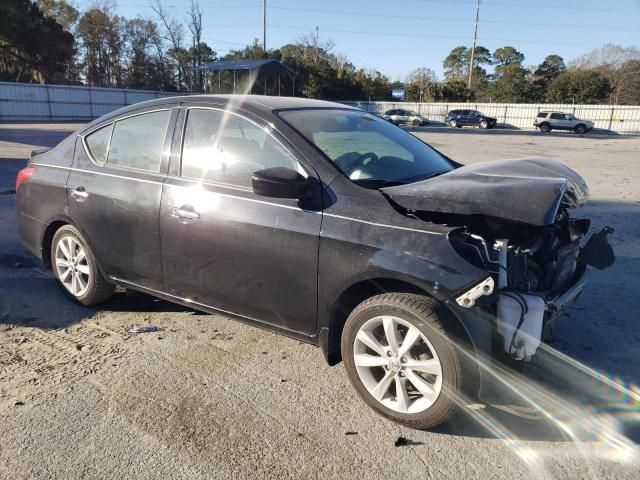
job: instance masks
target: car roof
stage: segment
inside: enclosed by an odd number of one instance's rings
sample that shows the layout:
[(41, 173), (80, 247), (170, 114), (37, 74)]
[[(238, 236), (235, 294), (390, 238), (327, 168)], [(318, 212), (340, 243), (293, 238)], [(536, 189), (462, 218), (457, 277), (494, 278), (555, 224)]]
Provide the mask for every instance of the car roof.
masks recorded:
[(108, 119), (142, 109), (175, 105), (183, 103), (194, 104), (213, 104), (236, 107), (240, 109), (244, 108), (266, 114), (271, 113), (275, 110), (303, 108), (338, 108), (355, 110), (359, 109), (348, 105), (327, 101), (297, 97), (254, 95), (228, 94), (192, 95), (168, 96), (133, 104), (114, 111), (95, 120), (81, 130), (85, 131)]

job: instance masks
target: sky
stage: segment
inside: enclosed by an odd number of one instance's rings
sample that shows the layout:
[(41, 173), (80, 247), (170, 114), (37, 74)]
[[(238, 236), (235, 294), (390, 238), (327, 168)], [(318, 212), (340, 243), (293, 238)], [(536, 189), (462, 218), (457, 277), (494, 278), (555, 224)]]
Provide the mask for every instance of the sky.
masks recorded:
[[(435, 71), (438, 77), (442, 77), (442, 61), (453, 48), (460, 45), (471, 46), (475, 11), (475, 0), (267, 0), (267, 49), (276, 48), (318, 29), (320, 41), (333, 40), (333, 52), (343, 54), (357, 67), (378, 70), (393, 79), (403, 80), (411, 70), (424, 66)], [(525, 66), (540, 64), (547, 54), (558, 54), (568, 61), (606, 43), (640, 47), (640, 0), (562, 0), (480, 0), (478, 43), (492, 51), (508, 44), (525, 54)], [(256, 39), (262, 42), (262, 0), (199, 0), (203, 13), (203, 40), (220, 54), (240, 48)], [(154, 18), (146, 0), (121, 0), (116, 3), (117, 12), (128, 18)], [(164, 0), (164, 4), (180, 19), (185, 20), (190, 0)], [(71, 0), (82, 11), (86, 10), (94, 0)]]

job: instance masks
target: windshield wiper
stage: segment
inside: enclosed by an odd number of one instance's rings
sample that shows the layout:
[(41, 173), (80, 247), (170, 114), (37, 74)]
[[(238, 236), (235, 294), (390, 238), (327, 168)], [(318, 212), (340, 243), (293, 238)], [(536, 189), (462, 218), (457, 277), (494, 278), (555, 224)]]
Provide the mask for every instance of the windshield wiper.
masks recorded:
[(426, 180), (435, 177), (449, 172), (451, 170), (446, 170), (437, 172), (425, 175), (421, 175), (407, 178), (402, 180), (401, 184), (406, 184), (413, 183)]
[(394, 186), (403, 185), (408, 182), (396, 180), (382, 179), (360, 179), (358, 180), (353, 180), (353, 182), (357, 184), (366, 188), (378, 188)]

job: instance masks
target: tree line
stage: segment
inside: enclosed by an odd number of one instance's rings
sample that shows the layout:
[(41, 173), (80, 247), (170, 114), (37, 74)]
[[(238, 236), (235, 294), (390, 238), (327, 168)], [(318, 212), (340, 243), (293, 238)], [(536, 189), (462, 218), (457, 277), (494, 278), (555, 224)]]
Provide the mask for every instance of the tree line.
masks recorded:
[(405, 88), (407, 101), (486, 101), (512, 103), (540, 102), (640, 104), (640, 52), (637, 48), (606, 45), (568, 63), (557, 54), (548, 55), (540, 65), (525, 66), (525, 55), (512, 46), (505, 46), (492, 52), (482, 46), (476, 46), (471, 66), (471, 49), (464, 46), (455, 47), (443, 61), (444, 77), (441, 81), (430, 68), (417, 68), (402, 81), (395, 81), (375, 70), (356, 68), (346, 56), (333, 52), (335, 45), (330, 41), (319, 42), (317, 35), (309, 34), (281, 47), (265, 51), (257, 40), (243, 48), (232, 50), (223, 55), (213, 50), (202, 37), (203, 14), (197, 0), (193, 1), (182, 19), (165, 7), (161, 0), (148, 0), (152, 15), (130, 19), (118, 15), (109, 0), (99, 0), (83, 13), (65, 0), (2, 0), (0, 7), (0, 81), (48, 83), (189, 92), (230, 92), (236, 82), (238, 90), (290, 94), (293, 87), (291, 78), (283, 78), (278, 85), (271, 79), (250, 79), (247, 73), (233, 77), (229, 71), (217, 76), (204, 75), (198, 67), (216, 60), (276, 58), (296, 73), (295, 95), (324, 99), (389, 100), (392, 88)]

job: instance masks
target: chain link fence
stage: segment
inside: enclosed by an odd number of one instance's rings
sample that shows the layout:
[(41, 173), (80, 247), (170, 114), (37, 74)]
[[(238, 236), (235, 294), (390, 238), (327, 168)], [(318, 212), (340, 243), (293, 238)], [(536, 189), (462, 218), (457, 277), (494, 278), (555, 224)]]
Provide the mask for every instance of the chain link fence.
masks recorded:
[(533, 122), (537, 114), (541, 111), (556, 111), (573, 114), (578, 118), (595, 122), (594, 132), (628, 135), (640, 135), (640, 106), (592, 105), (558, 104), (513, 104), (491, 103), (433, 103), (344, 101), (340, 103), (353, 106), (374, 114), (382, 115), (387, 111), (393, 109), (413, 110), (426, 117), (433, 124), (444, 124), (444, 119), (449, 111), (459, 109), (477, 110), (488, 116), (496, 118), (499, 128), (512, 128), (522, 130), (534, 130)]

